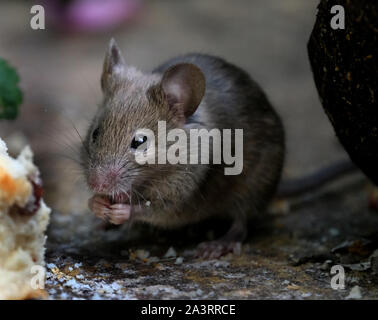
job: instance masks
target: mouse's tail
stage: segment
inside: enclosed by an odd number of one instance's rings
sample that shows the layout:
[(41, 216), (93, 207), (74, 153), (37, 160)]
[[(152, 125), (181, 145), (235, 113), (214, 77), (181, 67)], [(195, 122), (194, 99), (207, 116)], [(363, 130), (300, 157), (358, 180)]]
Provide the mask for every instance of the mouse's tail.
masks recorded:
[(281, 181), (276, 192), (276, 196), (281, 198), (288, 197), (293, 197), (316, 189), (321, 187), (327, 183), (337, 178), (349, 173), (359, 170), (353, 163), (350, 159), (345, 159), (330, 165), (324, 168), (322, 168), (311, 174), (302, 177), (286, 180)]

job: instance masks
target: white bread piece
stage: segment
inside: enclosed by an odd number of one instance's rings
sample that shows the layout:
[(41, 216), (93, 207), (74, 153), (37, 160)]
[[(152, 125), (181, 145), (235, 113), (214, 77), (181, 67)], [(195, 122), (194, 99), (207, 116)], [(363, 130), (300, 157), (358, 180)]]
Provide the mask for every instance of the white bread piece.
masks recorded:
[(6, 144), (0, 138), (0, 299), (20, 299), (41, 298), (47, 295), (42, 289), (33, 289), (31, 280), (36, 274), (31, 272), (34, 265), (44, 266), (45, 243), (46, 239), (45, 232), (49, 222), (50, 210), (38, 195), (35, 189), (39, 188), (39, 171), (33, 163), (33, 153), (29, 147), (24, 148), (16, 160), (8, 155)]

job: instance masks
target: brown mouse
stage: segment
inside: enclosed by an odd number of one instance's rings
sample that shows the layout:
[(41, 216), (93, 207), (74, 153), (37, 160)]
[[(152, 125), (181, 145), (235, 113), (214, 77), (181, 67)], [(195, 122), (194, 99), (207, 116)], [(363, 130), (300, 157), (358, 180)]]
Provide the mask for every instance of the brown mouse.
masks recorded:
[[(122, 224), (130, 220), (145, 222), (165, 228), (177, 227), (196, 222), (212, 216), (227, 217), (232, 219), (229, 231), (219, 240), (199, 244), (197, 256), (214, 258), (230, 252), (238, 253), (247, 232), (246, 222), (249, 217), (263, 214), (269, 202), (274, 195), (281, 175), (284, 157), (284, 130), (280, 119), (261, 89), (246, 72), (221, 58), (202, 54), (187, 54), (170, 60), (153, 71), (145, 73), (125, 64), (119, 49), (112, 38), (105, 59), (101, 83), (104, 97), (85, 138), (81, 154), (83, 166), (88, 185), (94, 195), (89, 201), (89, 206), (95, 215), (116, 224)], [(179, 128), (187, 132), (191, 129), (243, 129), (243, 167), (240, 174), (225, 176), (226, 163), (208, 164), (138, 164), (135, 158), (135, 151), (147, 141), (145, 136), (136, 135), (137, 129), (146, 128), (157, 134), (158, 121), (166, 121), (167, 130)], [(234, 138), (231, 142), (234, 149)]]

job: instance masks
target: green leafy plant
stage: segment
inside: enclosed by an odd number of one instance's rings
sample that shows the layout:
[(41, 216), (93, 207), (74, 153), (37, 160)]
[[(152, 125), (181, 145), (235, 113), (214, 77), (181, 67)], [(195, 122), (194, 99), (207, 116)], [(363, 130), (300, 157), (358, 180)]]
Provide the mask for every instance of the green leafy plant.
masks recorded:
[(19, 81), (19, 77), (15, 69), (9, 65), (6, 61), (0, 58), (0, 119), (14, 119), (17, 117), (20, 104), (22, 103), (23, 97), (22, 93), (18, 86)]

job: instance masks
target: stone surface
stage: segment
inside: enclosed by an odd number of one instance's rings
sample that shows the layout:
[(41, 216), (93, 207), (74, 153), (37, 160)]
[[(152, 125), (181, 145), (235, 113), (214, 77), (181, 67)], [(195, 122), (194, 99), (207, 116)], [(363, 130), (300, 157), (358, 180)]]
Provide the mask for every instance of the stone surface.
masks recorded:
[[(142, 226), (116, 228), (104, 230), (91, 215), (68, 217), (56, 215), (50, 229), (47, 256), (48, 266), (48, 292), (56, 299), (74, 298), (97, 299), (170, 299), (177, 298), (202, 299), (346, 299), (354, 286), (358, 285), (362, 298), (378, 299), (378, 277), (369, 257), (378, 246), (378, 240), (375, 227), (378, 222), (378, 213), (367, 209), (367, 194), (364, 187), (366, 183), (360, 176), (348, 184), (349, 187), (340, 192), (339, 185), (336, 190), (328, 189), (309, 203), (302, 202), (300, 206), (285, 213), (275, 214), (271, 211), (250, 225), (250, 235), (240, 256), (229, 255), (217, 260), (197, 260), (192, 254), (197, 243), (214, 237), (224, 231), (226, 224), (212, 221), (174, 231), (164, 231)], [(335, 265), (344, 266), (346, 278), (344, 290), (332, 290), (330, 270)], [(178, 257), (184, 260), (181, 264), (176, 263)], [(167, 250), (171, 253), (167, 259)]]

